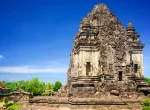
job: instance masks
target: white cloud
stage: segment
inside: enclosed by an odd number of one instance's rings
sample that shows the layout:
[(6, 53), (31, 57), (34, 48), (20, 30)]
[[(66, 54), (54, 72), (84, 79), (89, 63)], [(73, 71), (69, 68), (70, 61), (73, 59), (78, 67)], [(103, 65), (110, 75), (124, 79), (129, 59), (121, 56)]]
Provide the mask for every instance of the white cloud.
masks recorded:
[(0, 59), (3, 59), (4, 58), (3, 55), (0, 55)]
[(58, 66), (59, 67), (55, 66), (57, 67), (44, 66), (40, 67), (42, 66), (0, 66), (0, 73), (21, 73), (25, 74), (32, 73), (66, 73), (67, 71), (67, 66), (60, 67)]
[(52, 60), (48, 62), (36, 62), (36, 64), (25, 65), (19, 66), (0, 66), (0, 73), (14, 73), (23, 74), (27, 74), (32, 73), (30, 74), (47, 73), (67, 73), (69, 63), (68, 65), (68, 59), (55, 59), (57, 60)]

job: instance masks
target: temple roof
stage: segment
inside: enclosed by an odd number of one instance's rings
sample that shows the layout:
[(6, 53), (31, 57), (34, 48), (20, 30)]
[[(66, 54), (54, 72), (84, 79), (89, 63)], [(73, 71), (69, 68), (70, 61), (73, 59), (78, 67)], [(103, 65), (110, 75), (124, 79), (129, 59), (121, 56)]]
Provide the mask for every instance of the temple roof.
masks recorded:
[(113, 13), (113, 11), (112, 13), (110, 9), (109, 11), (109, 8), (104, 4), (98, 4), (94, 6), (93, 10), (89, 13), (88, 14), (87, 16), (82, 19), (80, 26), (81, 27), (88, 24), (88, 25), (93, 26), (105, 26), (107, 25), (108, 27), (111, 22), (113, 25), (120, 25), (122, 29), (123, 28), (124, 28), (120, 21), (119, 20)]
[(96, 5), (95, 5), (93, 10), (94, 12), (94, 10), (98, 12), (99, 10), (99, 12), (103, 10), (106, 10), (104, 11), (109, 10), (107, 6), (105, 4), (101, 3), (100, 3)]

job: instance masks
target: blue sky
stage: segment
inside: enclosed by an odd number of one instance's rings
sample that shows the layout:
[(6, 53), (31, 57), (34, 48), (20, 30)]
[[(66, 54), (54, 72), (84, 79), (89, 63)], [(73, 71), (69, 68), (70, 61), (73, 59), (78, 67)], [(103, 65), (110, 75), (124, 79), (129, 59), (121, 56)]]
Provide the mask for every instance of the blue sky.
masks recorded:
[(66, 80), (66, 75), (69, 63), (70, 53), (72, 49), (73, 39), (75, 35), (79, 28), (79, 24), (82, 18), (88, 14), (93, 8), (95, 4), (100, 3), (105, 3), (109, 8), (120, 20), (125, 27), (130, 20), (136, 29), (136, 30), (141, 36), (141, 41), (146, 45), (144, 49), (144, 64), (145, 76), (150, 78), (150, 70), (149, 66), (150, 56), (150, 11), (150, 1), (146, 0), (140, 1), (142, 0), (1, 0), (0, 3), (0, 80), (10, 81), (25, 80), (30, 79), (34, 77), (38, 77), (42, 81), (48, 82), (49, 81), (53, 82), (57, 80), (62, 81), (64, 84)]

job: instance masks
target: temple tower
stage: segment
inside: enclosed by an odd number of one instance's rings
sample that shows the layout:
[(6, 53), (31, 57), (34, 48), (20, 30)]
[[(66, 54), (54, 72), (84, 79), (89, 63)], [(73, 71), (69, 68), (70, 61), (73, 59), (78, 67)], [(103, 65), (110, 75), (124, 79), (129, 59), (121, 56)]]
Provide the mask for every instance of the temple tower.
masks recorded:
[[(114, 91), (118, 91), (117, 93), (125, 94), (123, 92), (135, 92), (139, 86), (141, 91), (143, 86), (150, 87), (145, 83), (140, 83), (138, 82), (143, 82), (143, 53), (142, 53), (144, 46), (140, 41), (139, 38), (140, 35), (136, 32), (134, 27), (131, 22), (129, 22), (126, 29), (124, 27), (119, 20), (108, 8), (105, 4), (97, 4), (90, 13), (88, 13), (86, 17), (83, 18), (80, 24), (79, 29), (74, 39), (73, 47), (70, 58), (70, 65), (68, 71), (68, 81), (67, 79), (68, 94), (69, 96), (78, 97), (96, 97), (106, 93), (110, 94)], [(144, 88), (145, 91), (148, 88)], [(139, 83), (135, 83), (136, 81)]]
[(132, 71), (136, 74), (135, 75), (140, 77), (144, 76), (143, 61), (143, 53), (144, 43), (143, 45), (139, 39), (140, 35), (136, 32), (135, 33), (135, 29), (132, 23), (130, 22), (129, 22), (126, 29), (127, 33), (127, 36), (128, 42), (127, 42), (129, 46), (129, 53), (130, 59), (128, 56), (128, 64), (130, 64), (133, 68), (134, 70)]

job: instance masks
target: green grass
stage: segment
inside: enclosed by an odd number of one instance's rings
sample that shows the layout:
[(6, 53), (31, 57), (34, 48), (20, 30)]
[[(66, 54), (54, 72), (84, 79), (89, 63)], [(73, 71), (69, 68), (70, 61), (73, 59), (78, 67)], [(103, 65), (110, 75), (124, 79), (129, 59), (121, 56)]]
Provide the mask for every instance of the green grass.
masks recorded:
[(21, 108), (22, 105), (20, 104), (14, 104), (14, 105), (7, 107), (9, 108), (13, 108), (15, 110), (19, 110), (17, 109)]

